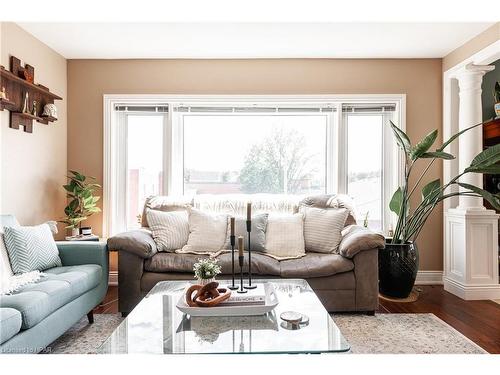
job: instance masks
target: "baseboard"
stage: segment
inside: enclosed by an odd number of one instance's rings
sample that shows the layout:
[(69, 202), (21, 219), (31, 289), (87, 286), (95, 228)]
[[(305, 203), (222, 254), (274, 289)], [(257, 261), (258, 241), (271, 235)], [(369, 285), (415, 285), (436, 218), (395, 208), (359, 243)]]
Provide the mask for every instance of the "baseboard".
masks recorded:
[(418, 271), (415, 283), (417, 285), (443, 285), (443, 271)]
[(109, 285), (117, 286), (118, 284), (118, 271), (109, 271), (109, 275), (108, 282)]
[(465, 300), (493, 300), (500, 299), (500, 284), (478, 285), (469, 285), (463, 284), (452, 279), (444, 277), (444, 289), (449, 292)]
[[(443, 285), (443, 271), (418, 271), (415, 283), (417, 285)], [(114, 285), (114, 286), (118, 285), (118, 271), (109, 271), (109, 285)]]

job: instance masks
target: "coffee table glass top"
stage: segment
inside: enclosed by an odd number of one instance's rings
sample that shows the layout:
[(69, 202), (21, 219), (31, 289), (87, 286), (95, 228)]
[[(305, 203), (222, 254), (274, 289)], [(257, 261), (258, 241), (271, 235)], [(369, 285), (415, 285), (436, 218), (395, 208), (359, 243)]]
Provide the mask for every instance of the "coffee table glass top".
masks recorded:
[[(298, 279), (275, 279), (271, 280), (255, 280), (256, 283), (272, 282), (280, 303), (272, 312), (262, 316), (228, 317), (192, 317), (181, 312), (175, 306), (190, 282), (186, 281), (166, 281), (158, 283), (117, 328), (98, 350), (101, 353), (148, 353), (171, 354), (190, 354), (209, 353), (213, 354), (246, 353), (312, 353), (345, 352), (351, 348), (332, 319), (306, 281)], [(287, 329), (279, 316), (286, 311), (296, 311), (309, 317), (309, 324), (294, 330)], [(226, 285), (226, 281), (220, 281), (221, 287)]]

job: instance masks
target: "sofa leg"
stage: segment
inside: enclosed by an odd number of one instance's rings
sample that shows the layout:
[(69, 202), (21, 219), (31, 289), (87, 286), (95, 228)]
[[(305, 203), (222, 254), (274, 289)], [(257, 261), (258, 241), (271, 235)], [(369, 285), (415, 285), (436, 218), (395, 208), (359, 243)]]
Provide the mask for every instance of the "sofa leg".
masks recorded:
[(127, 312), (121, 312), (121, 316), (124, 318), (126, 318), (127, 317), (129, 313)]
[(90, 311), (87, 315), (88, 320), (89, 324), (93, 324), (94, 322), (94, 318), (93, 311)]
[(375, 315), (375, 311), (373, 309), (372, 311), (368, 311), (365, 313), (369, 316), (374, 316)]

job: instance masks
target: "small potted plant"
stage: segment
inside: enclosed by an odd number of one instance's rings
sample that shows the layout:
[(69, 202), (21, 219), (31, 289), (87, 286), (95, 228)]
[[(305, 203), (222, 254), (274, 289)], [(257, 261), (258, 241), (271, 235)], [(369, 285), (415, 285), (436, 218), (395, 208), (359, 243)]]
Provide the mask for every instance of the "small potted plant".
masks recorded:
[(494, 88), (493, 92), (494, 102), (495, 102), (494, 107), (496, 115), (496, 118), (500, 118), (500, 82), (497, 81)]
[(221, 268), (219, 264), (217, 259), (206, 258), (204, 259), (199, 259), (197, 263), (195, 263), (193, 267), (194, 275), (200, 285), (204, 285), (210, 282), (215, 281), (216, 276), (221, 273)]
[[(67, 198), (71, 199), (69, 203), (64, 210), (66, 218), (60, 222), (67, 224), (66, 229), (72, 229), (72, 237), (81, 234), (81, 223), (93, 214), (101, 211), (97, 204), (100, 197), (94, 195), (95, 191), (102, 187), (95, 183), (95, 178), (86, 176), (74, 171), (69, 171), (70, 176), (67, 176), (69, 180), (67, 185), (63, 185), (63, 186), (67, 193)], [(85, 228), (88, 230), (91, 232), (91, 228)]]

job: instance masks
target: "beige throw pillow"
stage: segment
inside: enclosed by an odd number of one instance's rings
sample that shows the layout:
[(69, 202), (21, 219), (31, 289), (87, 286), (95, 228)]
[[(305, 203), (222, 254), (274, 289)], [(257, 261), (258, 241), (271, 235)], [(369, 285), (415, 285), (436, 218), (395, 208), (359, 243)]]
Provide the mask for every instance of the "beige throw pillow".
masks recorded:
[(347, 218), (349, 214), (348, 210), (344, 208), (332, 209), (327, 209), (303, 206), (299, 209), (304, 215), (304, 234), (306, 251), (322, 253), (334, 253), (338, 252), (339, 244), (342, 238), (341, 232), (344, 227)]
[(147, 220), (153, 237), (158, 247), (158, 251), (172, 252), (181, 248), (188, 242), (189, 230), (188, 213), (185, 211), (178, 211), (166, 212), (154, 210), (147, 210)]
[(187, 243), (182, 249), (175, 251), (179, 253), (190, 253), (211, 255), (215, 256), (221, 253), (225, 249), (228, 236), (228, 214), (215, 214), (203, 212), (193, 208), (189, 208), (189, 235)]
[(294, 259), (305, 256), (305, 248), (303, 222), (303, 213), (299, 213), (295, 214), (269, 214), (266, 236), (265, 254), (279, 260)]

